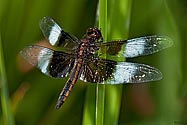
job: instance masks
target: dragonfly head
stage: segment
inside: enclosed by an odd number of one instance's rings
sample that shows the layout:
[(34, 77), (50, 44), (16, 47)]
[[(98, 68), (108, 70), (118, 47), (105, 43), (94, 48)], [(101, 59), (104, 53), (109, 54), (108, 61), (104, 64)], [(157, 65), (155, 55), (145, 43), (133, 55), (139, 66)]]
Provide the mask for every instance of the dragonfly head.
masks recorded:
[(97, 28), (89, 28), (86, 33), (86, 37), (89, 38), (93, 39), (94, 40), (98, 40), (102, 38), (102, 36), (101, 31)]

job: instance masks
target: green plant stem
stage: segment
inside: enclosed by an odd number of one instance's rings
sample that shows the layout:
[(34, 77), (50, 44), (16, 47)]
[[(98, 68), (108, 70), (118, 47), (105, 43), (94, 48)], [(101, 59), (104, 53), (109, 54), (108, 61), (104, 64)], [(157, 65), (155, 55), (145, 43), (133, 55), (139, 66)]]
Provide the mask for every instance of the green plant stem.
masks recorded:
[[(104, 123), (105, 102), (105, 85), (103, 85), (97, 84), (96, 91), (96, 120), (95, 118), (96, 122), (95, 121), (96, 125), (103, 125)], [(107, 0), (100, 0), (99, 3), (99, 28), (101, 29), (104, 40), (107, 40)]]
[(4, 61), (2, 45), (1, 36), (1, 32), (0, 35), (0, 79), (1, 93), (1, 97), (2, 107), (3, 117), (4, 121), (3, 121), (5, 125), (14, 125), (14, 123), (10, 107), (9, 97), (8, 93), (7, 84), (7, 80), (5, 68)]
[[(123, 39), (127, 39), (129, 30), (130, 15), (131, 9), (131, 0), (113, 0), (115, 1), (110, 1), (108, 2), (108, 6), (110, 9), (108, 15), (108, 40)], [(106, 86), (105, 109), (105, 119), (104, 123), (107, 125), (109, 124), (116, 125), (119, 123), (119, 117), (121, 104), (121, 100), (123, 87), (122, 85), (108, 85), (110, 86)], [(122, 60), (125, 61), (125, 59)], [(123, 49), (122, 51), (124, 51)]]
[(100, 0), (99, 3), (99, 28), (101, 29), (104, 40), (107, 41), (107, 0)]
[(83, 116), (82, 124), (85, 125), (95, 125), (95, 120), (94, 122), (95, 118), (95, 96), (96, 90), (95, 92), (96, 86), (92, 85), (88, 85), (86, 92), (85, 102)]

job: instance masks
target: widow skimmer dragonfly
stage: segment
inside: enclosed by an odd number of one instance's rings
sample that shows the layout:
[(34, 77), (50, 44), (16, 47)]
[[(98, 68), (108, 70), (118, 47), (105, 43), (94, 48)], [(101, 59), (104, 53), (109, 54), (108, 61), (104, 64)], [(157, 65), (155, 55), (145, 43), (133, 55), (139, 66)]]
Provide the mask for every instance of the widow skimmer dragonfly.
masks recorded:
[(72, 35), (64, 31), (51, 17), (45, 17), (40, 21), (39, 25), (45, 37), (51, 45), (56, 47), (60, 47), (62, 51), (56, 51), (49, 48), (44, 47), (35, 45), (28, 46), (21, 51), (20, 50), (20, 55), (24, 58), (31, 64), (35, 66), (43, 73), (49, 76), (56, 78), (60, 78), (69, 77), (66, 83), (59, 96), (56, 106), (58, 110), (64, 102), (78, 79), (87, 82), (103, 84), (117, 84), (136, 83), (140, 83), (159, 80), (162, 78), (161, 72), (157, 69), (148, 65), (128, 62), (124, 62), (126, 58), (130, 58), (152, 54), (171, 46), (173, 44), (169, 38), (161, 36), (148, 36), (142, 37), (126, 40), (119, 40), (108, 42), (103, 42), (101, 31), (97, 28), (89, 28), (83, 38), (79, 39)]

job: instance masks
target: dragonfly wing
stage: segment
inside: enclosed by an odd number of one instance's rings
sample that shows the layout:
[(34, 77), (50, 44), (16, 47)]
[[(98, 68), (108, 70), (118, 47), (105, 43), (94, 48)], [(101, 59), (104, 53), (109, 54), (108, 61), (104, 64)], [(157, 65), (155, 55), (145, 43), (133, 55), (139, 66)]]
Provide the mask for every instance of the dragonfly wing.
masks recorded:
[(43, 35), (44, 35), (47, 40), (48, 38), (49, 43), (53, 46), (62, 47), (72, 49), (77, 43), (79, 41), (75, 36), (71, 35), (63, 30), (52, 18), (48, 17), (43, 17), (45, 18), (42, 18), (39, 24), (41, 31), (42, 29)]
[(149, 55), (160, 51), (171, 46), (172, 44), (172, 40), (167, 37), (159, 36), (145, 36), (147, 37), (133, 38), (135, 39), (125, 40), (121, 41), (123, 40), (109, 42), (98, 44), (99, 47), (100, 45), (100, 55), (106, 57), (110, 57), (106, 59), (110, 59), (118, 61), (123, 61), (123, 58), (131, 58), (140, 56)]
[(80, 75), (80, 79), (86, 82), (96, 83), (105, 84), (117, 84), (136, 83), (140, 83), (154, 81), (160, 80), (162, 77), (162, 76), (161, 72), (157, 69), (148, 65), (135, 63), (125, 62), (118, 62), (100, 59), (96, 60), (98, 61), (89, 62), (89, 64), (83, 66), (83, 67), (82, 71)]
[(40, 69), (41, 72), (49, 76), (56, 78), (61, 78), (66, 77), (68, 76), (70, 72), (73, 67), (74, 62), (74, 58), (73, 55), (58, 51), (51, 50), (51, 49), (35, 45), (34, 45), (24, 48), (21, 52), (20, 50), (20, 55), (24, 58), (31, 64), (34, 66), (35, 66)]

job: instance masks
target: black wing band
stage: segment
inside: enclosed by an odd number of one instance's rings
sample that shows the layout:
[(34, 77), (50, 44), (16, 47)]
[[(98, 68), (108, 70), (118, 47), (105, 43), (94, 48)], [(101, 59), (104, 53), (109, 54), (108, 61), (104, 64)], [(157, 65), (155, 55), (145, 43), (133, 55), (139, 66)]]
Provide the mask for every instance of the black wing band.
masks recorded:
[(64, 53), (59, 51), (55, 51), (48, 48), (43, 47), (35, 45), (34, 45), (24, 48), (20, 53), (20, 55), (24, 58), (31, 64), (34, 66), (37, 66), (40, 70), (41, 72), (49, 76), (56, 78), (60, 78), (67, 77), (70, 73), (74, 63), (74, 59), (73, 55)]
[(117, 63), (118, 62), (107, 60), (101, 59), (97, 59), (97, 57), (95, 60), (91, 61), (84, 65), (82, 67), (80, 75), (80, 79), (84, 81), (84, 82), (101, 83), (106, 80), (112, 75), (113, 71), (114, 68)]
[(173, 42), (172, 41), (170, 38), (162, 36), (147, 36), (145, 37), (135, 38), (133, 39), (121, 41), (115, 41), (103, 43), (98, 44), (99, 47), (100, 45), (100, 49), (99, 51), (101, 56), (108, 57), (110, 57), (106, 59), (110, 59), (118, 61), (124, 61), (123, 58), (131, 58), (140, 56), (149, 55), (160, 51), (171, 46)]
[(118, 62), (107, 60), (101, 59), (96, 60), (98, 61), (94, 61), (90, 62), (86, 65), (84, 65), (79, 78), (85, 82), (97, 83), (104, 84), (117, 84), (136, 83), (140, 83), (154, 81), (160, 80), (162, 77), (162, 76), (161, 72), (157, 69), (153, 67), (143, 64), (134, 63), (126, 62)]

